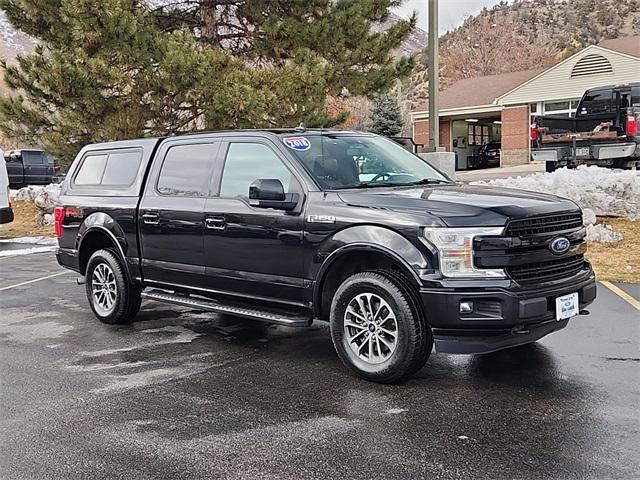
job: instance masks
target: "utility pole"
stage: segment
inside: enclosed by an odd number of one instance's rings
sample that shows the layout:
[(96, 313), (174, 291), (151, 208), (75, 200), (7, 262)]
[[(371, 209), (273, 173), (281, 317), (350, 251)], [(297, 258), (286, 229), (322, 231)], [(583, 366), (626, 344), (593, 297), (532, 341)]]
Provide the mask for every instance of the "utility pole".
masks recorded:
[(438, 34), (438, 0), (428, 0), (429, 4), (428, 11), (428, 77), (429, 86), (428, 88), (429, 100), (429, 151), (436, 151), (439, 144), (439, 116), (438, 101), (439, 79), (439, 57)]

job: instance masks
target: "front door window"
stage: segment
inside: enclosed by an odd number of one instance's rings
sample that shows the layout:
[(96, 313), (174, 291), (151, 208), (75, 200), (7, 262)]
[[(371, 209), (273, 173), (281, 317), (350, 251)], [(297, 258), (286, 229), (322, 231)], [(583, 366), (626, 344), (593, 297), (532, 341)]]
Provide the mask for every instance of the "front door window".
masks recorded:
[(239, 197), (248, 199), (249, 187), (256, 179), (277, 179), (281, 181), (286, 193), (289, 189), (292, 178), (291, 173), (270, 147), (257, 143), (230, 143), (222, 177), (220, 197), (233, 198)]

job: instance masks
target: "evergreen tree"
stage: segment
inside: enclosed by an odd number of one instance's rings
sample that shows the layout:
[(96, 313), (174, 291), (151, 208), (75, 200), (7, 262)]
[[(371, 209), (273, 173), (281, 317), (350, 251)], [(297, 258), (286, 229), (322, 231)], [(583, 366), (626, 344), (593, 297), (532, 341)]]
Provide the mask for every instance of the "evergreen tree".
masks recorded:
[(378, 96), (374, 99), (370, 117), (371, 122), (369, 128), (370, 132), (386, 136), (393, 136), (397, 135), (402, 131), (403, 123), (401, 111), (400, 107), (395, 97), (387, 93)]
[(67, 163), (83, 145), (92, 142), (204, 129), (286, 127), (299, 124), (331, 126), (346, 119), (346, 112), (333, 116), (326, 114), (325, 101), (328, 95), (368, 94), (385, 90), (397, 77), (407, 75), (414, 63), (411, 58), (394, 59), (391, 53), (410, 34), (416, 19), (399, 22), (384, 32), (371, 33), (371, 23), (387, 20), (390, 7), (397, 6), (403, 0), (269, 0), (191, 0), (187, 1), (97, 0), (0, 0), (0, 6), (14, 26), (38, 39), (39, 45), (33, 54), (19, 58), (17, 67), (4, 64), (6, 84), (14, 91), (13, 96), (0, 98), (0, 131), (26, 144), (40, 144)]

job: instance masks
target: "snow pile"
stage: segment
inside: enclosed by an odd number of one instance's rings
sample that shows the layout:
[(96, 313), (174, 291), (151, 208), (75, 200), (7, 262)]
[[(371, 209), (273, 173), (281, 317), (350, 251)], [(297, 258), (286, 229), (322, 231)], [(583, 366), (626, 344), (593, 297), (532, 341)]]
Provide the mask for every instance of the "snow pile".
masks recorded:
[(597, 220), (595, 212), (591, 209), (590, 208), (586, 208), (584, 209), (583, 210), (583, 221), (584, 225), (592, 225), (596, 224), (596, 220)]
[(614, 216), (633, 220), (640, 219), (640, 172), (629, 170), (614, 170), (592, 166), (580, 166), (576, 169), (563, 168), (551, 173), (537, 173), (531, 176), (471, 182), (473, 184), (512, 188), (548, 193), (571, 199), (583, 209), (591, 209), (597, 216)]
[(21, 188), (17, 190), (10, 190), (10, 196), (12, 201), (35, 201), (40, 195), (46, 194), (46, 197), (55, 203), (60, 195), (61, 188), (61, 184), (51, 184), (46, 186), (29, 186)]
[(611, 225), (603, 224), (594, 224), (586, 226), (586, 237), (588, 241), (603, 243), (615, 243), (620, 241), (623, 239), (623, 235), (616, 231), (614, 231)]
[(586, 227), (586, 237), (588, 241), (591, 241), (603, 243), (614, 243), (622, 240), (623, 238), (622, 234), (616, 231), (614, 231), (611, 225), (603, 224), (596, 224), (596, 215), (594, 211), (588, 207), (583, 210), (583, 222)]
[(33, 201), (38, 210), (38, 217), (37, 221), (39, 225), (48, 225), (53, 223), (53, 212), (61, 191), (61, 184), (51, 184), (46, 186), (30, 186), (24, 187), (18, 190), (10, 190), (10, 196), (12, 201)]

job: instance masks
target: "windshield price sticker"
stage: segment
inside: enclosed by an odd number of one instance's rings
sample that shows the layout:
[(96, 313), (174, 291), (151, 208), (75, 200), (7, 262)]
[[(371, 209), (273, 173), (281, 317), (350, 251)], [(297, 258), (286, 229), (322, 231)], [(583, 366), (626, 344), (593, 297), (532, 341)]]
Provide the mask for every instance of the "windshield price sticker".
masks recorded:
[(311, 145), (308, 139), (304, 137), (288, 137), (283, 139), (284, 144), (289, 148), (299, 151), (305, 151), (310, 149)]

